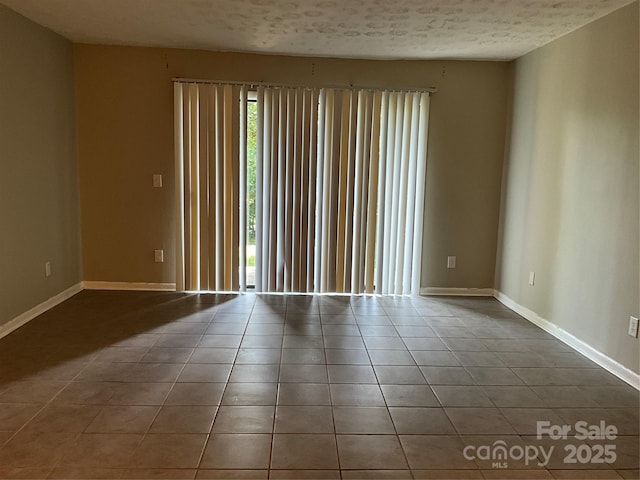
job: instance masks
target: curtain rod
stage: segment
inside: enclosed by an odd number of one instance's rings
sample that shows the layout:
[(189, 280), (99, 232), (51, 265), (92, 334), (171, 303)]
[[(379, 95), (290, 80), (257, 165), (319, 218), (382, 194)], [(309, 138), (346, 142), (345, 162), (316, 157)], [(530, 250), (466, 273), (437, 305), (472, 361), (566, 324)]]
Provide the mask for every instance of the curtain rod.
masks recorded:
[(171, 82), (178, 83), (218, 84), (239, 85), (243, 85), (251, 87), (264, 87), (287, 88), (323, 88), (346, 89), (379, 90), (385, 90), (399, 92), (422, 92), (435, 93), (438, 91), (436, 87), (412, 88), (390, 88), (369, 86), (365, 86), (350, 84), (348, 86), (342, 85), (324, 85), (320, 87), (313, 87), (301, 85), (283, 84), (264, 82), (249, 82), (229, 81), (198, 79), (175, 77)]

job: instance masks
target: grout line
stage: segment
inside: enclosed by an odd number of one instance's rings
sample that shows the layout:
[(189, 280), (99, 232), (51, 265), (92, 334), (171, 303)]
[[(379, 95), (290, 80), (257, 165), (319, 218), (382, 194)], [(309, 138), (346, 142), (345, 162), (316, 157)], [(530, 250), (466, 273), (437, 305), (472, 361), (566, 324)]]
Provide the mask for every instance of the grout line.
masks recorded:
[[(26, 422), (5, 441), (4, 445), (6, 445), (21, 432), (26, 429), (29, 424), (41, 413), (52, 404), (55, 399), (72, 383), (74, 379), (78, 377), (82, 371), (88, 367), (88, 365), (92, 363), (93, 360), (88, 363), (70, 380), (48, 401)], [(60, 455), (55, 460), (51, 466), (47, 476), (51, 474), (61, 461), (62, 455)], [(72, 440), (74, 442), (83, 432), (71, 432), (69, 433), (76, 433)]]
[[(410, 475), (412, 479), (415, 478), (410, 466), (408, 458), (399, 436), (398, 432), (386, 399), (382, 390), (379, 377), (373, 365), (369, 350), (364, 340), (360, 326), (357, 322), (357, 317), (353, 311), (356, 320), (356, 324), (364, 343), (368, 358), (379, 388), (382, 397), (385, 404), (385, 408), (395, 432), (395, 438), (399, 445), (401, 450)], [(386, 317), (388, 318), (398, 336), (404, 344), (404, 341), (393, 324), (389, 315), (383, 307), (382, 307)], [(407, 348), (406, 344), (404, 348)]]
[[(245, 328), (238, 346), (226, 381), (217, 403), (216, 410), (209, 429), (209, 433), (206, 434), (206, 438), (201, 451), (197, 462), (196, 471), (202, 468), (201, 466), (203, 458), (209, 443), (215, 423), (221, 407), (224, 396), (226, 392), (229, 381), (235, 367), (237, 358), (239, 353), (242, 341), (244, 337), (244, 332), (246, 332), (252, 312), (255, 306), (255, 295), (254, 297), (254, 302), (246, 322)], [(209, 325), (215, 323), (215, 317), (221, 312), (217, 309)], [(204, 336), (207, 330), (205, 330)]]
[[(333, 428), (333, 433), (336, 455), (338, 466), (338, 474), (341, 480), (343, 477), (343, 472), (338, 444), (338, 436), (335, 419), (334, 410), (335, 407), (333, 403), (331, 384), (331, 380), (329, 374), (329, 366), (327, 365), (326, 352), (326, 347), (324, 331), (322, 320), (322, 313), (320, 313), (320, 325), (322, 337), (323, 345), (323, 350), (325, 357), (325, 367), (327, 374), (327, 382), (329, 393), (329, 401), (330, 405)], [(354, 321), (355, 323), (355, 316)]]
[[(200, 342), (204, 336), (206, 332), (209, 325), (211, 324), (212, 320), (210, 320), (200, 337), (195, 347), (191, 347), (191, 352), (178, 373), (175, 380), (172, 384), (171, 388), (169, 388), (160, 405), (156, 414), (144, 433), (143, 440), (149, 434), (152, 427), (160, 412), (165, 405), (165, 403), (168, 397), (177, 383), (180, 376), (186, 367), (194, 352)], [(151, 350), (152, 346), (148, 349)]]
[[(285, 300), (285, 311), (280, 313), (282, 314), (284, 319), (282, 333), (282, 339), (280, 345), (280, 360), (278, 364), (278, 371), (276, 381), (276, 394), (275, 403), (273, 411), (273, 416), (271, 436), (269, 459), (267, 467), (269, 479), (271, 476), (271, 471), (273, 456), (276, 428), (276, 418), (278, 407), (278, 402), (280, 391), (280, 384), (281, 386), (280, 378), (284, 345), (284, 331), (286, 327), (286, 322), (287, 306), (288, 300)], [(285, 295), (283, 298), (287, 298)]]
[[(134, 452), (131, 456), (132, 460), (138, 451), (139, 451), (144, 441), (150, 433), (152, 427), (159, 415), (165, 405), (165, 403), (170, 394), (177, 383), (180, 376), (186, 367), (194, 352), (200, 342), (204, 336), (213, 319), (217, 313), (215, 310), (214, 313), (197, 342), (195, 347), (191, 347), (191, 352), (179, 372), (172, 384), (172, 385), (162, 399), (162, 403), (158, 405), (158, 409), (152, 420), (143, 434), (141, 442), (136, 448)], [(202, 456), (207, 443), (206, 441), (203, 445), (200, 457)], [(155, 345), (150, 346), (147, 352), (155, 346)], [(132, 465), (125, 468), (136, 468)], [(171, 347), (174, 348), (181, 348), (179, 347)], [(138, 362), (139, 365), (142, 362)]]

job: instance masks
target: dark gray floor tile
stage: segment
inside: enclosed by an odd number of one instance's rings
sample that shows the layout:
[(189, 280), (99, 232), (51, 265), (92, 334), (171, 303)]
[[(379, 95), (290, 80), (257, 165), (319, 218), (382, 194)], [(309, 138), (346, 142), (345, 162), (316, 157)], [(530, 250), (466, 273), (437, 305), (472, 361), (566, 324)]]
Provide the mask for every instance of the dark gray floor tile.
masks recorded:
[(396, 432), (387, 408), (383, 407), (334, 407), (333, 412), (336, 434), (388, 434), (395, 435)]
[(276, 383), (231, 383), (226, 386), (221, 404), (224, 405), (275, 405), (278, 386)]
[(380, 386), (367, 384), (331, 384), (330, 387), (332, 405), (337, 406), (385, 406), (385, 400), (381, 391)]
[(400, 440), (411, 469), (437, 469), (441, 470), (474, 469), (478, 468), (475, 461), (465, 459), (464, 454), (464, 444), (458, 435), (400, 435)]
[(409, 352), (405, 350), (371, 350), (368, 352), (372, 365), (393, 366), (412, 366), (416, 365), (415, 361)]
[(432, 388), (441, 404), (446, 407), (493, 407), (494, 405), (488, 397), (484, 393), (481, 387), (477, 386), (462, 386), (434, 385)]
[(532, 389), (526, 386), (486, 386), (482, 388), (484, 392), (495, 405), (499, 407), (543, 407), (546, 405), (545, 401), (538, 396)]
[(319, 365), (308, 365), (284, 364), (280, 368), (280, 372), (279, 383), (328, 383), (327, 370), (327, 366), (323, 364)]
[(538, 422), (548, 422), (549, 425), (564, 425), (566, 422), (559, 415), (559, 410), (544, 408), (500, 408), (501, 413), (512, 425), (518, 434), (523, 435), (536, 435), (538, 431)]
[(426, 383), (425, 379), (420, 369), (416, 366), (376, 366), (375, 369), (376, 376), (380, 384), (395, 385), (401, 385), (405, 384), (410, 385), (417, 385)]
[(389, 470), (406, 469), (408, 466), (401, 445), (396, 435), (336, 435), (341, 469), (374, 469)]
[(517, 434), (512, 426), (497, 408), (454, 408), (445, 407), (445, 411), (455, 428), (459, 434)]
[(509, 369), (500, 367), (473, 367), (469, 366), (467, 370), (478, 385), (523, 385), (522, 380)]
[(417, 364), (421, 366), (459, 366), (461, 365), (459, 361), (453, 353), (449, 351), (411, 351), (412, 354)]
[(390, 407), (389, 410), (398, 435), (407, 434), (434, 435), (435, 434), (455, 434), (456, 432), (447, 416), (442, 408), (424, 407)]
[(334, 433), (334, 426), (331, 407), (327, 406), (285, 406), (279, 405), (276, 410), (275, 429), (275, 434), (290, 433), (316, 433), (314, 434)]
[(335, 469), (339, 468), (336, 443), (334, 435), (317, 434), (275, 434), (273, 440), (273, 451), (271, 457), (271, 469)]
[(464, 367), (449, 367), (427, 366), (420, 367), (420, 368), (428, 383), (432, 385), (475, 385), (476, 383), (474, 379)]
[(234, 433), (271, 433), (273, 429), (275, 406), (221, 406), (216, 415), (212, 430), (213, 434)]
[(381, 387), (386, 403), (389, 407), (396, 406), (435, 407), (440, 405), (430, 387), (426, 385), (382, 385)]
[(287, 384), (280, 384), (278, 395), (278, 405), (331, 405), (331, 400), (329, 386), (328, 384), (293, 383)]
[(269, 467), (272, 438), (271, 434), (217, 434), (211, 436), (208, 441), (200, 464), (200, 468), (231, 469), (264, 469)]

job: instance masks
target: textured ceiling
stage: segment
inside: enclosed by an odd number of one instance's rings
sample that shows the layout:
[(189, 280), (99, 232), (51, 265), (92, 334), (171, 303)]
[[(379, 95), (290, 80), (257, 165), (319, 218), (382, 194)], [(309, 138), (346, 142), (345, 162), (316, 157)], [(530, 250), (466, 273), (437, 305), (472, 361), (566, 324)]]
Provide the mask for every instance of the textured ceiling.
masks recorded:
[(634, 0), (0, 0), (10, 8), (76, 42), (89, 43), (207, 49), (298, 55), (365, 58), (456, 59), (513, 59), (629, 3)]

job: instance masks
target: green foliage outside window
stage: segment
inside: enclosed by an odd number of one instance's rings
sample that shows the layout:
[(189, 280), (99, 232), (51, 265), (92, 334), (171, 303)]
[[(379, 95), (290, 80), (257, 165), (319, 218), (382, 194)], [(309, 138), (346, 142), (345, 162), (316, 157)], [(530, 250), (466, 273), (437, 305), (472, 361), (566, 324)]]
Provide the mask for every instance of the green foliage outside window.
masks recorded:
[[(247, 245), (255, 245), (256, 241), (256, 147), (257, 125), (257, 103), (253, 101), (247, 102), (247, 223)], [(248, 259), (248, 263), (255, 265), (255, 257)]]

